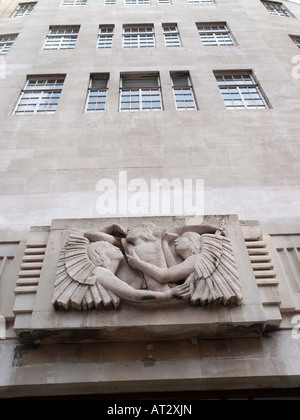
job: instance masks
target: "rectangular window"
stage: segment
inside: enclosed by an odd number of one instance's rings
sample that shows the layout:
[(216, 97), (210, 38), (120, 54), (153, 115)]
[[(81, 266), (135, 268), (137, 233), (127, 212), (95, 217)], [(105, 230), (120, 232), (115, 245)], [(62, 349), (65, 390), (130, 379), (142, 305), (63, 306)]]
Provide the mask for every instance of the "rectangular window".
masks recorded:
[(215, 72), (215, 76), (226, 108), (231, 109), (264, 109), (269, 108), (262, 92), (251, 71), (246, 71), (244, 72), (231, 72), (233, 73), (225, 72)]
[(293, 15), (283, 3), (279, 2), (268, 1), (262, 0), (263, 5), (266, 7), (270, 14), (283, 17), (292, 17)]
[(120, 97), (120, 111), (153, 111), (162, 110), (162, 101), (159, 74), (146, 74), (136, 74), (123, 75), (121, 76)]
[(293, 41), (298, 47), (299, 49), (300, 47), (300, 35), (290, 35), (290, 37)]
[(112, 48), (114, 29), (114, 25), (99, 25), (98, 40), (97, 47), (100, 48)]
[(147, 25), (123, 25), (123, 48), (134, 48), (151, 47), (155, 47), (155, 41), (154, 26), (151, 24)]
[(104, 4), (107, 5), (116, 5), (116, 0), (104, 0)]
[(171, 75), (174, 95), (176, 107), (177, 110), (196, 110), (197, 108), (194, 94), (189, 72), (172, 72)]
[(125, 5), (150, 5), (150, 0), (125, 0)]
[(86, 105), (86, 112), (105, 111), (106, 107), (106, 103), (108, 86), (109, 74), (106, 73), (102, 74), (92, 74), (90, 80)]
[(26, 3), (19, 3), (13, 15), (13, 18), (20, 17), (29, 16), (33, 10), (37, 2), (30, 2)]
[(29, 76), (25, 86), (21, 93), (18, 103), (14, 111), (14, 114), (26, 114), (49, 113), (55, 113), (63, 87), (65, 77), (63, 74), (58, 76)]
[(63, 0), (61, 5), (64, 6), (86, 6), (87, 4), (87, 0)]
[(77, 41), (80, 26), (51, 26), (44, 45), (43, 49), (47, 50), (68, 49), (74, 49)]
[(181, 47), (181, 42), (179, 33), (178, 28), (176, 23), (172, 24), (163, 24), (163, 31), (165, 43), (165, 46), (170, 47)]
[(226, 24), (227, 23), (197, 23), (197, 27), (201, 38), (202, 44), (206, 46), (217, 46), (234, 45), (233, 38)]
[(10, 49), (14, 42), (17, 37), (17, 34), (10, 34), (6, 35), (0, 35), (0, 55), (5, 55)]

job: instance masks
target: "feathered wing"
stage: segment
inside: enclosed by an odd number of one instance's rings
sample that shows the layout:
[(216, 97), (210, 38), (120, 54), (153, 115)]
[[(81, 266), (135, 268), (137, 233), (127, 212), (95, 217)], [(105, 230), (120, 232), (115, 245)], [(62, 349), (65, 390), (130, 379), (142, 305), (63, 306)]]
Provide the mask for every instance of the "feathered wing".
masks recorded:
[(88, 246), (91, 242), (79, 231), (73, 229), (67, 242), (60, 254), (53, 294), (52, 303), (56, 308), (83, 310), (104, 308), (119, 307), (120, 302), (120, 298), (97, 282), (95, 277), (90, 276), (96, 267), (90, 259), (88, 255)]
[(242, 302), (242, 296), (239, 279), (236, 266), (233, 252), (229, 238), (223, 236), (218, 232), (215, 234), (203, 234), (201, 238), (202, 242), (202, 248), (198, 258), (195, 264), (195, 271), (190, 276), (188, 280), (192, 285), (191, 305), (201, 304), (201, 305), (222, 303), (226, 305), (233, 303), (240, 305)]

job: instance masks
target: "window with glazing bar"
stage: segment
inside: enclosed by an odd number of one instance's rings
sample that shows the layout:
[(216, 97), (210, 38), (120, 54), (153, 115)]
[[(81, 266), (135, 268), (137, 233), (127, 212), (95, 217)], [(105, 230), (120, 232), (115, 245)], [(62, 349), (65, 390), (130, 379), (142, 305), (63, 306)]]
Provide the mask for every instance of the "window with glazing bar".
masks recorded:
[(31, 14), (37, 2), (29, 2), (27, 3), (19, 3), (13, 15), (13, 18), (28, 16)]
[(270, 14), (277, 16), (286, 17), (293, 17), (293, 15), (292, 14), (284, 4), (280, 2), (277, 2), (262, 0), (263, 5), (266, 7)]
[(97, 47), (100, 48), (111, 48), (113, 43), (114, 27), (114, 25), (100, 25), (99, 28), (98, 36), (98, 40)]
[(218, 22), (214, 23), (196, 23), (198, 30), (199, 34), (201, 38), (202, 44), (206, 46), (217, 46), (234, 45), (234, 41), (227, 24), (223, 22), (219, 23)]
[(105, 111), (106, 105), (108, 87), (109, 73), (103, 73), (101, 74), (91, 74), (87, 98), (86, 107), (86, 112), (90, 112)]
[(177, 110), (196, 110), (197, 108), (194, 94), (190, 76), (188, 72), (171, 72), (172, 83), (176, 107)]
[(268, 108), (267, 102), (259, 85), (255, 79), (251, 71), (246, 71), (244, 72), (215, 72), (215, 76), (226, 108), (231, 109), (264, 109)]
[(44, 45), (43, 49), (47, 50), (68, 49), (74, 49), (76, 44), (77, 39), (80, 28), (80, 26), (51, 26)]
[(136, 48), (151, 47), (155, 47), (155, 39), (154, 28), (153, 24), (143, 24), (139, 25), (123, 25), (123, 48)]
[(177, 24), (173, 23), (174, 24), (163, 24), (163, 35), (164, 33), (165, 46), (170, 47), (180, 47), (181, 45), (181, 41)]
[(26, 114), (49, 113), (53, 113), (56, 111), (62, 90), (65, 78), (65, 75), (52, 76), (29, 76), (25, 86), (21, 93), (19, 100), (13, 114)]
[(120, 111), (155, 111), (163, 109), (159, 74), (158, 73), (152, 74), (127, 74), (121, 75), (120, 86)]
[(6, 55), (11, 48), (14, 42), (17, 37), (17, 34), (9, 34), (5, 35), (0, 35), (0, 55)]

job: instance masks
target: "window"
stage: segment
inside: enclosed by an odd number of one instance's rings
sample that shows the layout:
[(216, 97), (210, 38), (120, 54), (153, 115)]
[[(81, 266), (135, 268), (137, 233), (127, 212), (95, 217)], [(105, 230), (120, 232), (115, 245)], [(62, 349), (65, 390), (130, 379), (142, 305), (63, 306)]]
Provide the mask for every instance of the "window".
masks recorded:
[(213, 0), (188, 0), (188, 4), (209, 4), (213, 3)]
[(87, 0), (63, 0), (62, 2), (62, 6), (86, 6), (87, 4)]
[(49, 113), (53, 113), (56, 111), (59, 100), (64, 82), (65, 77), (63, 74), (58, 76), (30, 76), (22, 92), (14, 112), (16, 114), (26, 114)]
[(11, 34), (7, 35), (0, 35), (0, 55), (5, 55), (10, 49), (14, 42), (17, 37), (17, 34)]
[(257, 82), (256, 82), (251, 71), (244, 72), (235, 72), (231, 73), (227, 72), (223, 73), (216, 72), (215, 76), (223, 98), (226, 108), (231, 109), (263, 109), (268, 108), (266, 101)]
[(19, 3), (19, 4), (15, 11), (13, 15), (13, 18), (20, 17), (22, 17), (30, 15), (34, 8), (37, 3), (35, 2), (32, 2), (28, 3)]
[(149, 111), (162, 110), (162, 102), (159, 75), (157, 74), (139, 74), (135, 75), (121, 75), (120, 100), (120, 111)]
[(86, 105), (86, 112), (105, 111), (106, 107), (106, 103), (108, 86), (109, 74), (105, 73), (106, 74), (92, 74), (90, 80)]
[(112, 46), (113, 41), (114, 25), (100, 25), (99, 28), (98, 36), (98, 40), (97, 47), (100, 48), (111, 48)]
[(163, 30), (165, 42), (165, 46), (170, 47), (180, 47), (181, 45), (181, 41), (177, 25), (176, 23), (174, 24), (163, 24)]
[(270, 14), (278, 16), (287, 17), (291, 17), (293, 16), (283, 3), (279, 2), (267, 1), (262, 1), (262, 2), (269, 12)]
[(300, 47), (300, 35), (290, 35), (290, 37), (298, 47), (299, 49)]
[(77, 39), (80, 27), (78, 26), (51, 26), (44, 45), (43, 49), (47, 50), (68, 49), (74, 49)]
[(125, 0), (125, 5), (150, 5), (150, 0)]
[(206, 46), (215, 46), (234, 45), (234, 42), (230, 32), (226, 24), (227, 23), (197, 23), (197, 27), (201, 38), (202, 44)]
[(104, 0), (104, 4), (107, 5), (116, 5), (116, 0)]
[(151, 24), (147, 25), (124, 25), (123, 30), (123, 48), (134, 48), (151, 47), (155, 47), (155, 43), (154, 26)]
[(161, 5), (167, 4), (171, 4), (171, 0), (158, 0), (158, 4)]
[(196, 110), (197, 108), (194, 95), (190, 77), (189, 72), (172, 72), (171, 75), (173, 86), (173, 90), (175, 99), (176, 109), (179, 110)]

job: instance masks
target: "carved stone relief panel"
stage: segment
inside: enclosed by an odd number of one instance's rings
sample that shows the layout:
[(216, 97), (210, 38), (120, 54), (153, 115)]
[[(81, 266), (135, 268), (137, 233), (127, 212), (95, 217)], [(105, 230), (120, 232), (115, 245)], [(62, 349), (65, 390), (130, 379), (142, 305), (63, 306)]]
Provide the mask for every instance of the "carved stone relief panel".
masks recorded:
[(198, 225), (161, 229), (152, 222), (144, 222), (126, 231), (119, 225), (111, 225), (101, 231), (84, 232), (73, 229), (60, 255), (52, 302), (57, 308), (79, 310), (110, 308), (119, 308), (121, 300), (143, 304), (149, 302), (160, 304), (174, 300), (183, 300), (192, 305), (242, 304), (242, 295), (239, 277), (230, 240), (222, 228), (212, 225)]
[(101, 340), (145, 340), (159, 338), (261, 334), (266, 325), (267, 321), (238, 217), (226, 216), (209, 216), (200, 222), (197, 218), (173, 217), (145, 218), (56, 220), (52, 222), (43, 261), (40, 267), (40, 275), (31, 315), (26, 313), (27, 328), (19, 328), (17, 320), (15, 331), (19, 334), (39, 338), (46, 336), (48, 340), (62, 338), (79, 340), (85, 338)]

